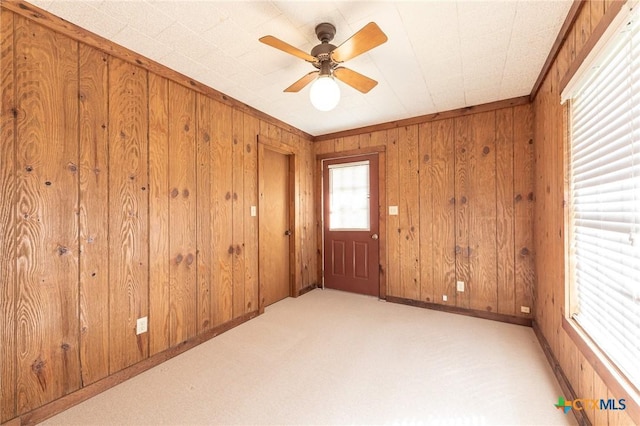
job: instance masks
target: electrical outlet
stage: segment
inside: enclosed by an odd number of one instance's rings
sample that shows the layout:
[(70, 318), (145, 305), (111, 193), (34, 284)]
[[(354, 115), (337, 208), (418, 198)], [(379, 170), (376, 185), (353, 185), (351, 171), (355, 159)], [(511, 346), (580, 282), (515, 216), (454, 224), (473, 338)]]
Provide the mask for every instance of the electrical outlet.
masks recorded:
[(464, 292), (465, 290), (465, 285), (464, 281), (457, 281), (456, 284), (456, 288), (458, 292)]
[(398, 206), (389, 206), (389, 215), (394, 216), (398, 215)]
[(250, 213), (251, 217), (253, 217), (257, 216), (257, 207), (255, 206), (251, 206), (250, 209)]
[(448, 299), (447, 295), (443, 295), (442, 298), (442, 300), (446, 302)]
[(146, 316), (141, 318), (137, 319), (136, 326), (136, 334), (138, 335), (147, 332), (148, 328), (148, 319)]
[(529, 314), (530, 312), (530, 307), (526, 306), (521, 306), (520, 309), (522, 313), (524, 313)]

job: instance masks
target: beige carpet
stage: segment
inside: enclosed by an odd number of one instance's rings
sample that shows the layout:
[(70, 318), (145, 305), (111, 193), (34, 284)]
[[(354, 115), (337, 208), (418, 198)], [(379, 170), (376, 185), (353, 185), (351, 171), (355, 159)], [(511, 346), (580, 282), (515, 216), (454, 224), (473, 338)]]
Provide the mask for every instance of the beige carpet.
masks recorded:
[(383, 424), (414, 425), (575, 424), (574, 416), (564, 414), (553, 406), (561, 393), (531, 328), (383, 302), (371, 297), (318, 289), (296, 299), (289, 298), (270, 306), (263, 315), (199, 346), (48, 420), (47, 424)]

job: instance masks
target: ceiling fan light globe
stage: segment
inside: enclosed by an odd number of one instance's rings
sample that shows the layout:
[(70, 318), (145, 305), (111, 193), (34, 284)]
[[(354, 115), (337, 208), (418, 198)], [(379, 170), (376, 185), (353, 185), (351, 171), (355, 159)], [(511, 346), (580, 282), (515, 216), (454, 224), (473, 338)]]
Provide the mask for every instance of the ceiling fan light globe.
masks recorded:
[(340, 100), (340, 89), (337, 83), (332, 76), (319, 76), (311, 85), (309, 94), (312, 105), (317, 109), (321, 111), (330, 111), (336, 107)]

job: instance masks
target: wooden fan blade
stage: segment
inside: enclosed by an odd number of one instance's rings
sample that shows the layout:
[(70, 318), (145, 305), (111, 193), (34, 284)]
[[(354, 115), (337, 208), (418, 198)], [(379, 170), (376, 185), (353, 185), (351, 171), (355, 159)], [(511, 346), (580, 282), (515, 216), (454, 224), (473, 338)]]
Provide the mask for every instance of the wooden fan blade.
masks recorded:
[(333, 75), (338, 79), (348, 85), (363, 93), (367, 93), (374, 87), (378, 84), (378, 82), (350, 69), (342, 67), (338, 67), (333, 71)]
[(297, 48), (273, 36), (268, 35), (260, 38), (259, 41), (270, 46), (285, 52), (309, 62), (317, 62), (316, 58)]
[(388, 40), (387, 36), (381, 30), (376, 23), (371, 22), (357, 32), (350, 38), (335, 49), (331, 54), (331, 58), (336, 62), (343, 62), (355, 57), (372, 49), (384, 43)]
[(300, 79), (284, 90), (284, 92), (298, 92), (316, 78), (320, 71), (314, 71), (307, 74)]

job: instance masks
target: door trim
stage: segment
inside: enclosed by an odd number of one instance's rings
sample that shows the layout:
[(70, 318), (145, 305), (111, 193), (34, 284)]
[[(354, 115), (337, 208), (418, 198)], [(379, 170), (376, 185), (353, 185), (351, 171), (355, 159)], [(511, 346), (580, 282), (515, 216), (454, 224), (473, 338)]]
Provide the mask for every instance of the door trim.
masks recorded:
[(324, 288), (324, 249), (323, 186), (323, 160), (342, 159), (369, 154), (378, 154), (378, 201), (379, 205), (378, 209), (379, 225), (379, 299), (386, 299), (387, 280), (386, 276), (387, 266), (387, 258), (386, 237), (387, 233), (386, 218), (387, 203), (386, 190), (386, 146), (381, 145), (361, 149), (351, 150), (334, 153), (318, 154), (315, 156), (316, 160), (316, 180), (315, 184), (316, 196), (316, 216), (318, 219), (318, 229), (317, 233), (319, 246), (317, 262), (321, 277), (322, 288)]
[[(289, 242), (289, 297), (298, 297), (297, 290), (301, 277), (301, 272), (297, 263), (298, 253), (301, 246), (298, 240), (299, 230), (298, 214), (299, 210), (298, 191), (299, 157), (292, 147), (272, 139), (258, 135), (258, 184), (259, 188), (258, 207), (258, 245), (260, 249), (262, 236), (260, 231), (261, 219), (265, 213), (264, 192), (264, 153), (266, 149), (288, 156), (289, 170), (289, 228), (292, 232)], [(258, 308), (259, 314), (264, 313), (265, 303), (263, 296), (265, 294), (264, 287), (265, 281), (262, 258), (267, 254), (259, 250), (258, 268), (259, 272), (258, 299)]]

